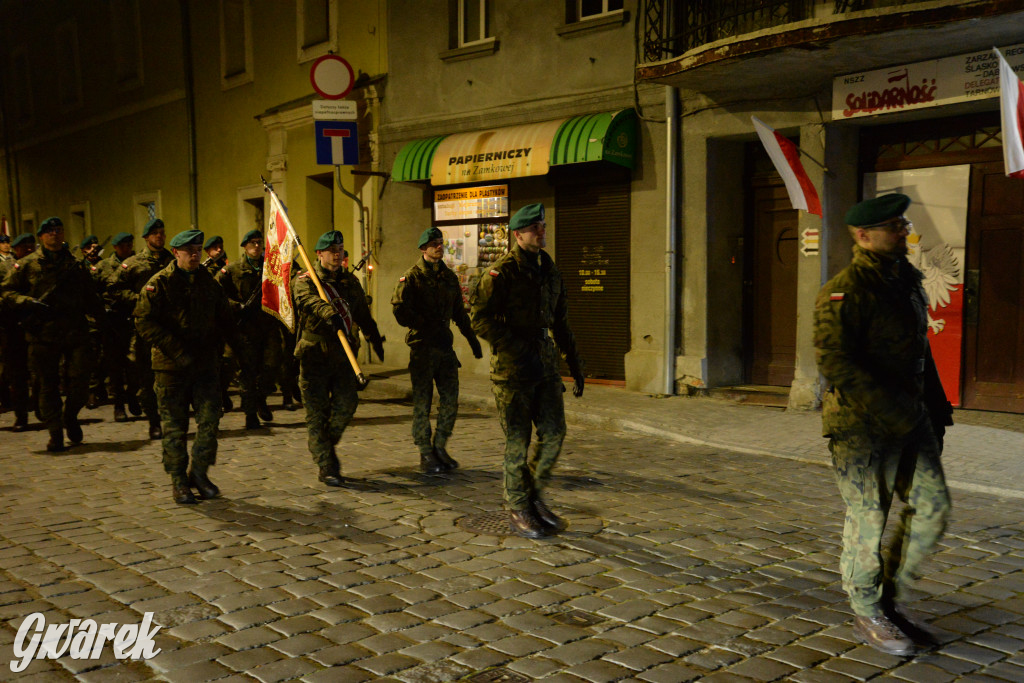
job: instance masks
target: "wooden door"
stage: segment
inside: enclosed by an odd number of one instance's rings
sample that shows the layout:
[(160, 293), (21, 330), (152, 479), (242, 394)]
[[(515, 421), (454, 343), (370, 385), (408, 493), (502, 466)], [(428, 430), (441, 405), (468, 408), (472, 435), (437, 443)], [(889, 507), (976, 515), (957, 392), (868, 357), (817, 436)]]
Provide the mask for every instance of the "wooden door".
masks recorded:
[(747, 299), (747, 375), (749, 383), (757, 385), (788, 386), (792, 383), (795, 369), (797, 269), (799, 254), (798, 212), (793, 209), (780, 177), (773, 175), (752, 178), (753, 209), (747, 232), (750, 260)]
[(967, 408), (1024, 413), (1024, 180), (1005, 177), (1002, 161), (973, 165), (968, 219), (967, 268), (965, 281), (963, 406)]

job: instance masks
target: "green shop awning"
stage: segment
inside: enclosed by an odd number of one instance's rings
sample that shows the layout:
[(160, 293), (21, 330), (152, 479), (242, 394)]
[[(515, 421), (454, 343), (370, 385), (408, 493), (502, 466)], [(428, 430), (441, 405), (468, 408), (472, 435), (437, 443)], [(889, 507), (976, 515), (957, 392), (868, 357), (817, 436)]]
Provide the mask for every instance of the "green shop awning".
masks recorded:
[(539, 123), (484, 130), (416, 140), (408, 144), (399, 152), (392, 170), (392, 178), (397, 181), (431, 181), (435, 186), (547, 174), (551, 166), (600, 161), (613, 163), (632, 169), (635, 161), (637, 119), (635, 111), (630, 108), (618, 111), (587, 115)]

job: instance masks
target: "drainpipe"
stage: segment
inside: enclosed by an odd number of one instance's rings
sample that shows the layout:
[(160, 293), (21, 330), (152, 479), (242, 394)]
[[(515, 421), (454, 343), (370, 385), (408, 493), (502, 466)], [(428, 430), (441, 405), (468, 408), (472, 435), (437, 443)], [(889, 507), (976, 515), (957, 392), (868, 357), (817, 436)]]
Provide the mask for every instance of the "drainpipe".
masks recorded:
[(189, 0), (180, 0), (180, 4), (182, 28), (182, 44), (186, 99), (186, 105), (188, 137), (189, 171), (189, 192), (191, 227), (199, 230), (198, 215), (197, 167), (195, 101), (189, 7)]
[(665, 367), (663, 393), (667, 395), (675, 395), (675, 375), (677, 310), (677, 253), (679, 222), (679, 208), (678, 171), (679, 167), (678, 144), (680, 124), (678, 113), (678, 94), (676, 88), (667, 85), (665, 89), (667, 126), (666, 219), (666, 262), (665, 299), (667, 308), (665, 321), (664, 346)]

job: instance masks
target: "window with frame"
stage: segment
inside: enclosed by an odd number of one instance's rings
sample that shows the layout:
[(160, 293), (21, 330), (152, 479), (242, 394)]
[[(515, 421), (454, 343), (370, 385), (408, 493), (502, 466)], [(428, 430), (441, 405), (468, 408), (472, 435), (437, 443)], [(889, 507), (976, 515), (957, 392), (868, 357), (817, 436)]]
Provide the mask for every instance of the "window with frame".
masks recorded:
[(297, 0), (297, 29), (298, 57), (300, 62), (312, 60), (337, 50), (337, 0)]
[(141, 24), (138, 0), (110, 0), (111, 44), (116, 81), (119, 88), (125, 90), (141, 86), (143, 82), (141, 40)]
[(221, 71), (221, 84), (225, 89), (253, 81), (250, 0), (221, 0), (220, 5)]
[(77, 30), (74, 21), (68, 21), (57, 26), (55, 30), (55, 48), (58, 102), (66, 109), (73, 109), (82, 105), (82, 90), (79, 59), (78, 40)]
[(489, 0), (458, 0), (458, 47), (476, 44), (490, 38), (489, 27), (490, 14), (489, 9)]
[(575, 19), (579, 21), (621, 11), (624, 9), (624, 0), (575, 0), (576, 8)]

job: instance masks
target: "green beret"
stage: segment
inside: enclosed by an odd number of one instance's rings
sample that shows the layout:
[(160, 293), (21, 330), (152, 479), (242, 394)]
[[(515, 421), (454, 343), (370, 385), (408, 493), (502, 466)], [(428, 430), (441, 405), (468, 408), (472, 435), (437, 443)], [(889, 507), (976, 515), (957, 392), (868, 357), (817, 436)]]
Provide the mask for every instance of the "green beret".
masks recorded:
[(123, 243), (133, 241), (133, 236), (129, 233), (123, 231), (116, 233), (110, 242), (115, 246), (119, 245)]
[(149, 221), (144, 228), (141, 235), (144, 238), (148, 236), (151, 232), (157, 229), (165, 227), (163, 222), (160, 218), (156, 218)]
[(893, 193), (860, 202), (851, 208), (845, 215), (846, 224), (856, 227), (861, 227), (875, 225), (903, 215), (911, 202), (910, 196), (898, 193)]
[(208, 250), (218, 244), (223, 245), (223, 238), (218, 235), (213, 235), (207, 239), (203, 245), (204, 250)]
[(254, 229), (247, 232), (242, 239), (240, 246), (245, 246), (250, 240), (254, 239), (258, 239), (262, 240), (263, 236), (262, 232)]
[(512, 217), (508, 228), (513, 231), (524, 229), (534, 224), (545, 220), (545, 211), (543, 203), (533, 203), (525, 206), (518, 210)]
[(199, 230), (192, 229), (184, 231), (176, 235), (171, 240), (169, 245), (173, 248), (181, 248), (190, 245), (203, 245), (204, 233)]
[(319, 251), (328, 249), (334, 245), (344, 245), (344, 239), (343, 234), (339, 231), (331, 230), (320, 236), (315, 245), (315, 251)]
[(58, 228), (63, 228), (63, 223), (59, 217), (50, 217), (42, 222), (37, 230), (36, 234), (40, 235), (50, 230), (54, 230)]
[(11, 237), (9, 235), (5, 234), (0, 234), (0, 243), (8, 243), (11, 241)]
[(422, 232), (419, 238), (418, 244), (418, 248), (422, 249), (430, 242), (436, 239), (443, 239), (443, 234), (439, 228), (431, 227)]
[(81, 241), (79, 247), (83, 249), (92, 244), (98, 244), (99, 241), (96, 235), (88, 235)]
[(11, 240), (11, 246), (16, 247), (24, 243), (29, 242), (35, 242), (34, 237), (30, 232), (26, 232), (18, 235)]

